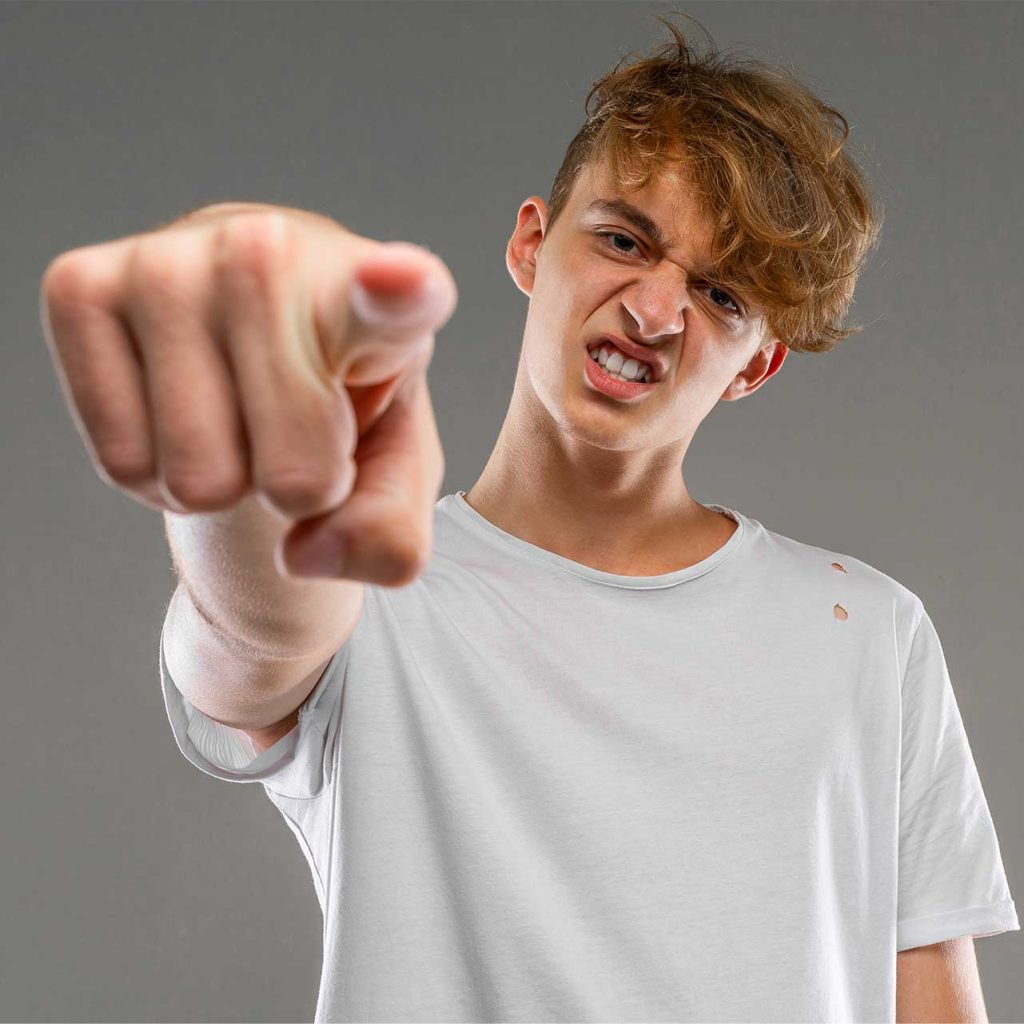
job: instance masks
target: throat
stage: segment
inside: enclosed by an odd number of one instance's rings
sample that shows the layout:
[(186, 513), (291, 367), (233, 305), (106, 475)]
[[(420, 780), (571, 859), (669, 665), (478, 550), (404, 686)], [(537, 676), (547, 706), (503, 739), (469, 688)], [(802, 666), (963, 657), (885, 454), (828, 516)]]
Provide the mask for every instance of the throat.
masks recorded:
[(691, 529), (672, 544), (660, 540), (655, 550), (611, 553), (607, 550), (577, 550), (575, 554), (565, 554), (571, 560), (598, 570), (624, 576), (659, 576), (686, 569), (707, 559), (727, 543), (738, 527), (738, 523), (723, 514), (708, 510), (708, 520), (697, 530)]

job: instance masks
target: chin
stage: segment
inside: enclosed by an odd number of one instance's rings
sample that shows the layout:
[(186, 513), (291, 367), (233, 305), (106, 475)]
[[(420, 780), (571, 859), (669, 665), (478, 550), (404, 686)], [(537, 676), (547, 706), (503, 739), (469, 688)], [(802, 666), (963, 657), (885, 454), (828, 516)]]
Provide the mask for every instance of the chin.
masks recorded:
[(608, 411), (591, 404), (584, 409), (579, 401), (569, 396), (565, 405), (560, 411), (560, 415), (554, 417), (559, 425), (561, 432), (580, 442), (586, 443), (609, 451), (633, 451), (643, 447), (635, 432), (624, 428), (621, 418), (608, 415)]

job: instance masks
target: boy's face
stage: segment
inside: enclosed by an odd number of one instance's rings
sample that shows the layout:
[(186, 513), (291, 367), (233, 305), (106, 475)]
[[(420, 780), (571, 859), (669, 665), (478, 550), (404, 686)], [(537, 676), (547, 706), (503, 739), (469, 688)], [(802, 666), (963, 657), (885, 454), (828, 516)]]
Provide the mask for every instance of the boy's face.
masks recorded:
[[(603, 165), (584, 167), (560, 216), (549, 232), (547, 204), (537, 195), (523, 202), (506, 255), (506, 264), (518, 287), (530, 297), (519, 370), (561, 431), (598, 447), (623, 451), (679, 446), (684, 454), (695, 431), (720, 398), (734, 400), (753, 391), (779, 369), (789, 349), (767, 337), (759, 311), (750, 309), (743, 297), (695, 276), (693, 268), (710, 259), (711, 224), (689, 191), (683, 171), (672, 164), (640, 191), (620, 192)], [(612, 397), (595, 387), (587, 373), (588, 350), (605, 333), (638, 343), (664, 368), (661, 380), (628, 399)], [(666, 248), (620, 211), (587, 208), (596, 200), (622, 200), (642, 210), (660, 230)]]

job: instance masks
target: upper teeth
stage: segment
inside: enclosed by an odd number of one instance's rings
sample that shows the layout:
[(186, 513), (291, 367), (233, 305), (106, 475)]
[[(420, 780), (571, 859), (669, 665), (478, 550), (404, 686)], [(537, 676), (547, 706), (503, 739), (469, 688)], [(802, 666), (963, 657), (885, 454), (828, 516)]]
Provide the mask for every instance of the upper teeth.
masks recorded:
[(627, 381), (636, 380), (642, 380), (648, 383), (652, 381), (652, 373), (649, 365), (634, 358), (626, 358), (624, 354), (612, 345), (607, 343), (590, 352), (590, 357), (597, 362), (611, 375)]

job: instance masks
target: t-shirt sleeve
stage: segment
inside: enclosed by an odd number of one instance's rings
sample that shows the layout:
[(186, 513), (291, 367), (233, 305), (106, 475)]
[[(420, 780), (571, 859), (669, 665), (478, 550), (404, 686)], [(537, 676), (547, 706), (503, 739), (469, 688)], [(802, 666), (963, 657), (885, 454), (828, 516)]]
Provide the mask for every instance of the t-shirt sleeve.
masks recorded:
[(213, 777), (234, 782), (262, 782), (267, 790), (292, 798), (316, 797), (332, 780), (336, 746), (339, 737), (342, 690), (350, 647), (348, 641), (335, 653), (316, 685), (300, 708), (297, 726), (260, 754), (246, 732), (213, 720), (189, 702), (179, 690), (169, 671), (164, 651), (164, 633), (162, 629), (159, 647), (160, 676), (164, 703), (174, 738), (182, 755), (195, 766)]
[(996, 832), (953, 690), (939, 637), (926, 610), (918, 603), (918, 616), (901, 687), (902, 733), (899, 818), (897, 951), (959, 937), (993, 935), (1020, 928), (1003, 866)]

